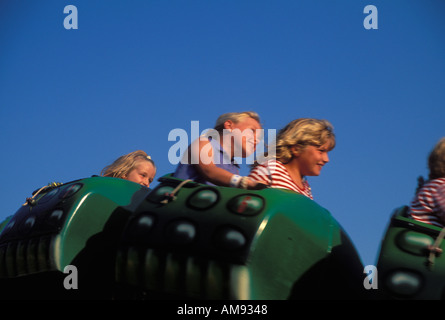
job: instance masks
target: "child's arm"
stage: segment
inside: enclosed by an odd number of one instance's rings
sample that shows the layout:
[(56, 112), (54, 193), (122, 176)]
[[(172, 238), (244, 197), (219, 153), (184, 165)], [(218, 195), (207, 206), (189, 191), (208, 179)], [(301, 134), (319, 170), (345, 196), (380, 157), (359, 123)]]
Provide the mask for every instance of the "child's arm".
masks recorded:
[[(235, 179), (234, 174), (228, 171), (218, 167), (214, 163), (214, 159), (213, 148), (208, 140), (203, 141), (199, 140), (198, 147), (196, 151), (199, 150), (198, 162), (196, 166), (199, 173), (208, 181), (216, 185), (223, 186), (234, 186), (230, 183)], [(256, 187), (259, 182), (246, 178), (245, 182), (247, 185), (247, 189), (252, 189)]]

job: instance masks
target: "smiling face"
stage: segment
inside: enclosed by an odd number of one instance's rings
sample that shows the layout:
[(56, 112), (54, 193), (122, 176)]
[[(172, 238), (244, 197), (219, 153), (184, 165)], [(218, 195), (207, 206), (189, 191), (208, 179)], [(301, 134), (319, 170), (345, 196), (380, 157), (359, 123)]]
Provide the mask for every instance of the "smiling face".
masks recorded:
[(125, 175), (122, 178), (142, 185), (148, 187), (150, 186), (150, 184), (153, 180), (156, 173), (156, 170), (151, 162), (143, 160), (138, 160), (135, 165), (133, 169), (131, 170)]
[(244, 158), (250, 155), (255, 151), (256, 147), (260, 140), (261, 126), (258, 121), (249, 117), (245, 118), (236, 123), (230, 120), (225, 123), (225, 129), (230, 131), (232, 156), (240, 156)]
[(301, 150), (297, 152), (295, 152), (294, 163), (298, 168), (301, 176), (316, 176), (320, 175), (322, 167), (329, 161), (328, 153), (330, 149), (330, 144), (326, 143), (325, 145), (319, 146), (308, 145)]

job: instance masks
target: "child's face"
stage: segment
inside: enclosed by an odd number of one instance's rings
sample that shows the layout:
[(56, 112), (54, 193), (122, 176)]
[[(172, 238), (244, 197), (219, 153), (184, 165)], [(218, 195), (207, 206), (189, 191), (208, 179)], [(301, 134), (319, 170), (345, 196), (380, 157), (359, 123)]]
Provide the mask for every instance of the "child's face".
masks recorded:
[(321, 172), (322, 167), (329, 162), (328, 152), (329, 148), (329, 142), (319, 147), (311, 145), (307, 146), (299, 152), (299, 155), (295, 159), (297, 165), (298, 165), (301, 176), (318, 176)]
[(135, 166), (134, 167), (128, 174), (123, 176), (124, 179), (137, 183), (138, 183), (144, 186), (149, 187), (151, 182), (152, 182), (156, 173), (156, 171), (152, 164), (148, 161), (141, 160), (141, 161), (136, 162)]
[(234, 152), (235, 156), (247, 157), (252, 154), (255, 150), (257, 145), (260, 140), (259, 137), (261, 130), (261, 126), (255, 119), (251, 118), (247, 118), (242, 120), (237, 123), (232, 123), (231, 127), (234, 140), (234, 146), (233, 144)]

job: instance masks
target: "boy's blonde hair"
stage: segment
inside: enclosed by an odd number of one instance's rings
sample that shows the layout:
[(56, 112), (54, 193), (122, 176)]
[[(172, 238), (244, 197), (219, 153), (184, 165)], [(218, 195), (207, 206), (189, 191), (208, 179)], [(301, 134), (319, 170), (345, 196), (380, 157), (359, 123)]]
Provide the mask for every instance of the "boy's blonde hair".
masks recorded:
[(439, 141), (435, 146), (431, 152), (428, 158), (429, 175), (429, 179), (435, 179), (445, 177), (445, 136), (439, 140)]
[(153, 166), (156, 171), (156, 167), (153, 160), (147, 154), (147, 153), (141, 150), (138, 150), (119, 157), (111, 164), (105, 167), (101, 172), (101, 176), (109, 177), (122, 178), (128, 174), (135, 166), (138, 161), (144, 160), (150, 162)]
[(259, 123), (260, 123), (260, 119), (259, 115), (255, 112), (251, 111), (246, 111), (242, 112), (236, 112), (226, 113), (218, 117), (214, 129), (219, 132), (223, 132), (225, 122), (230, 120), (234, 122), (235, 123), (237, 123), (241, 121), (246, 118), (252, 118), (258, 122)]
[(276, 158), (283, 163), (287, 163), (293, 158), (291, 147), (295, 146), (298, 152), (302, 150), (309, 145), (319, 147), (329, 142), (328, 151), (330, 151), (335, 147), (336, 141), (332, 125), (329, 121), (307, 118), (301, 118), (292, 121), (279, 131), (276, 140)]

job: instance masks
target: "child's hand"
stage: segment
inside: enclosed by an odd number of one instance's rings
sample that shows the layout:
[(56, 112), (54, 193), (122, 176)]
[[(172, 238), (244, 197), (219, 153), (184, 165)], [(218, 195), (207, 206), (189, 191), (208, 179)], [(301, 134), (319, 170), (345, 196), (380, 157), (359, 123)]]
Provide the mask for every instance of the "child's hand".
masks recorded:
[(256, 181), (249, 178), (247, 178), (247, 189), (254, 190), (260, 190), (268, 187), (269, 185), (270, 184), (266, 181)]

